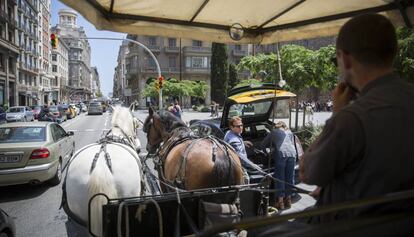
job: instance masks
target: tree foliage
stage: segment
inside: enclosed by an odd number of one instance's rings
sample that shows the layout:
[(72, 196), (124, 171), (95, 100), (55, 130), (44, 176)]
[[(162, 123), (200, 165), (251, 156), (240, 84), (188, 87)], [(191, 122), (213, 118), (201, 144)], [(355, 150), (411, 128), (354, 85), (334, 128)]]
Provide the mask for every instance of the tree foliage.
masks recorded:
[(396, 58), (394, 66), (395, 66), (397, 72), (404, 78), (413, 83), (414, 83), (414, 29), (410, 28), (402, 27), (397, 29), (397, 33), (399, 50)]
[[(203, 81), (197, 82), (196, 81), (184, 80), (180, 81), (174, 78), (170, 78), (172, 79), (164, 80), (163, 85), (163, 97), (186, 97), (190, 96), (198, 98), (205, 98), (207, 94), (207, 90), (208, 88), (207, 84)], [(147, 84), (143, 91), (143, 97), (153, 97), (158, 98), (158, 92), (155, 87), (156, 79)]]
[(278, 73), (277, 56), (272, 53), (270, 54), (259, 54), (255, 56), (250, 55), (242, 58), (240, 62), (236, 67), (238, 71), (249, 70), (253, 79), (262, 80), (265, 82), (275, 82), (278, 77)]
[(236, 66), (236, 65), (232, 63), (230, 64), (229, 65), (229, 79), (228, 84), (229, 90), (235, 87), (238, 83), (238, 76)]
[(212, 100), (216, 101), (221, 104), (224, 102), (226, 96), (228, 81), (228, 72), (227, 51), (227, 47), (225, 44), (217, 43), (212, 43), (211, 70), (211, 96)]
[[(331, 59), (335, 54), (335, 48), (332, 46), (323, 47), (316, 51), (310, 50), (302, 46), (294, 45), (285, 45), (280, 50), (282, 74), (283, 79), (287, 82), (286, 89), (299, 93), (308, 88), (315, 87), (325, 90), (331, 89), (336, 85), (337, 71), (334, 65), (332, 64)], [(267, 55), (262, 54), (244, 57), (237, 66), (238, 71), (247, 70), (251, 72), (253, 78), (267, 82), (271, 82), (275, 83), (280, 80), (279, 75), (277, 56), (272, 53)], [(239, 85), (244, 84), (242, 81)]]

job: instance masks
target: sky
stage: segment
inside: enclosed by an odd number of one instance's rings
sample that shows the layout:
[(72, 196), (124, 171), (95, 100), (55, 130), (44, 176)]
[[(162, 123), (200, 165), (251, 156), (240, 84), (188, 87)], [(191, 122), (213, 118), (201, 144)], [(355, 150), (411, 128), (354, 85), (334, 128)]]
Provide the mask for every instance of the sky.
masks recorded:
[[(101, 90), (104, 95), (108, 96), (109, 93), (112, 93), (113, 87), (114, 70), (117, 64), (117, 58), (120, 44), (121, 45), (122, 41), (93, 40), (89, 40), (91, 48), (91, 66), (96, 66), (100, 77), (101, 86)], [(108, 31), (99, 31), (90, 23), (79, 14), (78, 13), (77, 23), (78, 27), (82, 26), (85, 30), (87, 37), (102, 37), (123, 38), (127, 37), (125, 33), (121, 33)], [(54, 26), (58, 23), (58, 11), (61, 9), (72, 9), (57, 0), (51, 0), (51, 25)]]

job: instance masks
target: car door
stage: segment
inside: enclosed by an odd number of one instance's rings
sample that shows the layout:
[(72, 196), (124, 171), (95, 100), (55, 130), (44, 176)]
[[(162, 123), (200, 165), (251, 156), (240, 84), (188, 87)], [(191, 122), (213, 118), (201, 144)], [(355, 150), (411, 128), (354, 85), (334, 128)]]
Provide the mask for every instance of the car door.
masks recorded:
[(56, 124), (56, 126), (58, 129), (61, 136), (64, 141), (64, 146), (62, 150), (64, 150), (65, 154), (65, 163), (69, 157), (72, 151), (73, 147), (73, 137), (68, 134), (60, 125)]
[(62, 133), (57, 124), (51, 124), (50, 127), (54, 143), (52, 146), (53, 146), (54, 156), (56, 156), (52, 158), (56, 159), (60, 156), (64, 161), (66, 158), (67, 149), (66, 142), (67, 142), (65, 138), (66, 136), (63, 134)]
[(25, 108), (25, 112), (27, 120), (27, 121), (31, 121), (34, 120), (34, 115), (32, 109), (30, 107), (26, 106)]

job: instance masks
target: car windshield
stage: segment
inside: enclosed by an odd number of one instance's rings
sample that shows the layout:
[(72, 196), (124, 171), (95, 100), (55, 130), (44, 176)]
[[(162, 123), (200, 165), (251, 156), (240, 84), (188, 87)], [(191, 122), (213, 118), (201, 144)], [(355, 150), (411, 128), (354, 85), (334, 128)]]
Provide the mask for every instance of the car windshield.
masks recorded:
[(3, 127), (5, 128), (0, 128), (0, 144), (3, 143), (11, 143), (30, 142), (34, 142), (45, 141), (46, 139), (45, 127)]
[(51, 112), (58, 112), (58, 108), (56, 107), (50, 107), (49, 110)]
[(10, 110), (7, 112), (13, 113), (17, 113), (24, 112), (24, 108), (22, 107), (13, 107), (8, 109)]
[(263, 102), (259, 102), (244, 104), (235, 104), (230, 107), (229, 112), (229, 118), (236, 116), (244, 117), (256, 115), (262, 115), (267, 114), (269, 110), (272, 103), (272, 101), (261, 101)]
[(93, 107), (98, 107), (102, 105), (99, 103), (90, 103), (90, 105), (88, 106)]

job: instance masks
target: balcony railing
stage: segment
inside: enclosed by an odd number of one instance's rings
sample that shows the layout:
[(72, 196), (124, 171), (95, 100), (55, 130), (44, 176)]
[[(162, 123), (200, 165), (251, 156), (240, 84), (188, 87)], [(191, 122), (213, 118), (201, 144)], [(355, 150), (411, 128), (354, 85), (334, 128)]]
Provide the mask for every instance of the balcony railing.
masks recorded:
[(158, 45), (147, 45), (147, 48), (151, 50), (153, 52), (160, 52), (160, 46)]
[(168, 53), (179, 53), (180, 49), (179, 47), (175, 46), (168, 46), (164, 48), (165, 52)]
[(247, 56), (247, 51), (243, 50), (232, 49), (234, 50), (232, 50), (233, 56)]
[[(163, 68), (160, 68), (162, 73), (162, 74), (175, 73), (179, 73), (179, 68), (177, 67), (167, 67)], [(156, 67), (146, 66), (148, 67), (141, 68), (141, 72), (146, 73), (157, 73)]]
[(185, 46), (183, 49), (184, 53), (190, 53), (188, 52), (196, 53), (211, 54), (211, 47), (194, 46)]
[(188, 73), (193, 73), (206, 74), (210, 74), (211, 69), (209, 68), (185, 68), (185, 72)]

